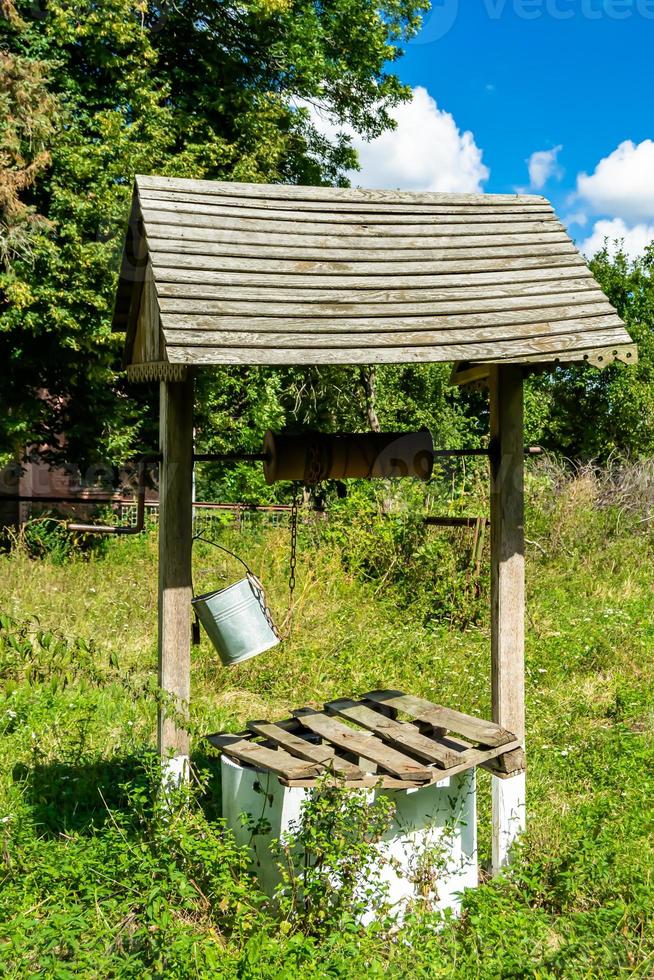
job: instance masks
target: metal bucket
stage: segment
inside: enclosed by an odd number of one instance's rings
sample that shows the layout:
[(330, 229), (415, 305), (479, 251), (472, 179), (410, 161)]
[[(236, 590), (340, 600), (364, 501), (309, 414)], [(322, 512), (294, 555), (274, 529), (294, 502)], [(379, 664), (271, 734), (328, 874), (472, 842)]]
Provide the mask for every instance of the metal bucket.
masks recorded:
[(266, 606), (262, 588), (253, 576), (248, 576), (226, 588), (199, 596), (192, 600), (193, 608), (225, 666), (235, 665), (252, 658), (278, 644), (281, 640), (274, 628)]

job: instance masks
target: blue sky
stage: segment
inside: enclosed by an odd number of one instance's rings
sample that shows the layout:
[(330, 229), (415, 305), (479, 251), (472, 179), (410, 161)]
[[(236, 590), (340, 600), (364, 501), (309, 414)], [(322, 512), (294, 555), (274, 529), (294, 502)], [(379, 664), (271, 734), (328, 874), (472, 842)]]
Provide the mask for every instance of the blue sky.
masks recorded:
[[(352, 176), (354, 184), (440, 190), (510, 192), (520, 188), (548, 196), (578, 242), (592, 254), (605, 237), (624, 237), (629, 251), (636, 255), (654, 235), (654, 0), (434, 0), (422, 30), (393, 69), (415, 90), (414, 104), (397, 112), (398, 130), (367, 146), (355, 138), (363, 166), (361, 174)], [(532, 159), (532, 181), (527, 165)]]
[[(627, 138), (637, 143), (654, 136), (654, 3), (650, 4), (651, 19), (644, 19), (635, 4), (616, 4), (614, 9), (627, 8), (629, 19), (617, 20), (607, 13), (592, 21), (582, 12), (616, 11), (599, 0), (582, 4), (580, 0), (560, 0), (556, 3), (501, 3), (497, 0), (436, 0), (418, 39), (409, 45), (404, 59), (399, 63), (399, 74), (408, 84), (425, 86), (441, 108), (451, 112), (462, 130), (472, 130), (492, 173), (486, 189), (502, 193), (528, 181), (525, 161), (534, 151), (563, 145), (558, 158), (566, 172), (562, 188), (554, 184), (547, 189), (560, 199), (566, 188), (573, 188), (577, 172), (590, 170)], [(459, 7), (452, 28), (439, 39), (438, 35)], [(569, 20), (556, 19), (555, 11), (576, 12)], [(536, 19), (524, 20), (524, 9), (540, 15)]]

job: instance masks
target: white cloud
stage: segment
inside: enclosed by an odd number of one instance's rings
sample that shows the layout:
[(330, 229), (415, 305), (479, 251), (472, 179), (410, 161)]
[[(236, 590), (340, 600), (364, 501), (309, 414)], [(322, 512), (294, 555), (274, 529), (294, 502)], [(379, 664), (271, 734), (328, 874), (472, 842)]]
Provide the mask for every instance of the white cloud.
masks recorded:
[(418, 85), (413, 91), (412, 99), (394, 109), (392, 113), (397, 125), (395, 130), (386, 132), (373, 141), (367, 142), (346, 127), (338, 127), (312, 110), (313, 122), (324, 135), (332, 136), (339, 131), (348, 132), (359, 155), (361, 170), (350, 174), (353, 184), (364, 187), (464, 193), (481, 192), (490, 172), (482, 161), (482, 154), (471, 131), (461, 132), (451, 114), (441, 110), (425, 88)]
[(563, 171), (558, 162), (558, 155), (563, 148), (561, 144), (550, 150), (537, 151), (531, 154), (527, 161), (530, 181), (530, 187), (534, 190), (541, 190), (551, 178), (560, 179), (563, 175)]
[(624, 141), (607, 157), (601, 160), (591, 175), (583, 173), (578, 176), (577, 185), (578, 194), (597, 214), (606, 214), (623, 219), (633, 225), (654, 218), (654, 141), (648, 139), (637, 145), (631, 141)]
[(568, 213), (562, 220), (566, 227), (574, 224), (583, 227), (588, 224), (588, 216), (585, 211), (581, 210)]
[(641, 256), (647, 246), (654, 242), (654, 224), (648, 225), (644, 223), (629, 226), (620, 218), (598, 220), (595, 224), (592, 233), (580, 246), (582, 252), (589, 258), (602, 249), (607, 238), (608, 240), (609, 251), (614, 254), (617, 250), (615, 242), (623, 242), (622, 246), (627, 255), (633, 258)]

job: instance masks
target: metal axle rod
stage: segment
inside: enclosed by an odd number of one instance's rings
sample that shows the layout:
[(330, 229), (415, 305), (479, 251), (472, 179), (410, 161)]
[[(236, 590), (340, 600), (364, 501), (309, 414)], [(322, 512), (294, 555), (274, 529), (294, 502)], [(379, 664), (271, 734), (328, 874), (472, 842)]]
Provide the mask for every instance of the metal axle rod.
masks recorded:
[(266, 462), (269, 458), (269, 453), (246, 453), (233, 452), (217, 454), (213, 453), (203, 454), (193, 454), (193, 462), (227, 462), (232, 461), (255, 462)]

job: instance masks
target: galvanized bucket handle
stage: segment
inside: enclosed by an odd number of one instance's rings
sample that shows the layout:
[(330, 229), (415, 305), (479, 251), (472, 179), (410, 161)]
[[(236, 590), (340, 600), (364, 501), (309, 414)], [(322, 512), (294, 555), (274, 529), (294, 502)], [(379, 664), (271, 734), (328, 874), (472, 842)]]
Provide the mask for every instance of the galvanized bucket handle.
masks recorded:
[[(244, 567), (248, 581), (264, 615), (272, 631), (279, 640), (284, 639), (274, 622), (271, 612), (266, 600), (265, 591), (262, 583), (242, 558), (227, 548), (199, 534), (193, 536), (192, 540), (192, 544), (197, 540), (213, 546), (229, 555), (235, 559)], [(193, 595), (195, 592), (192, 581), (191, 583)]]

